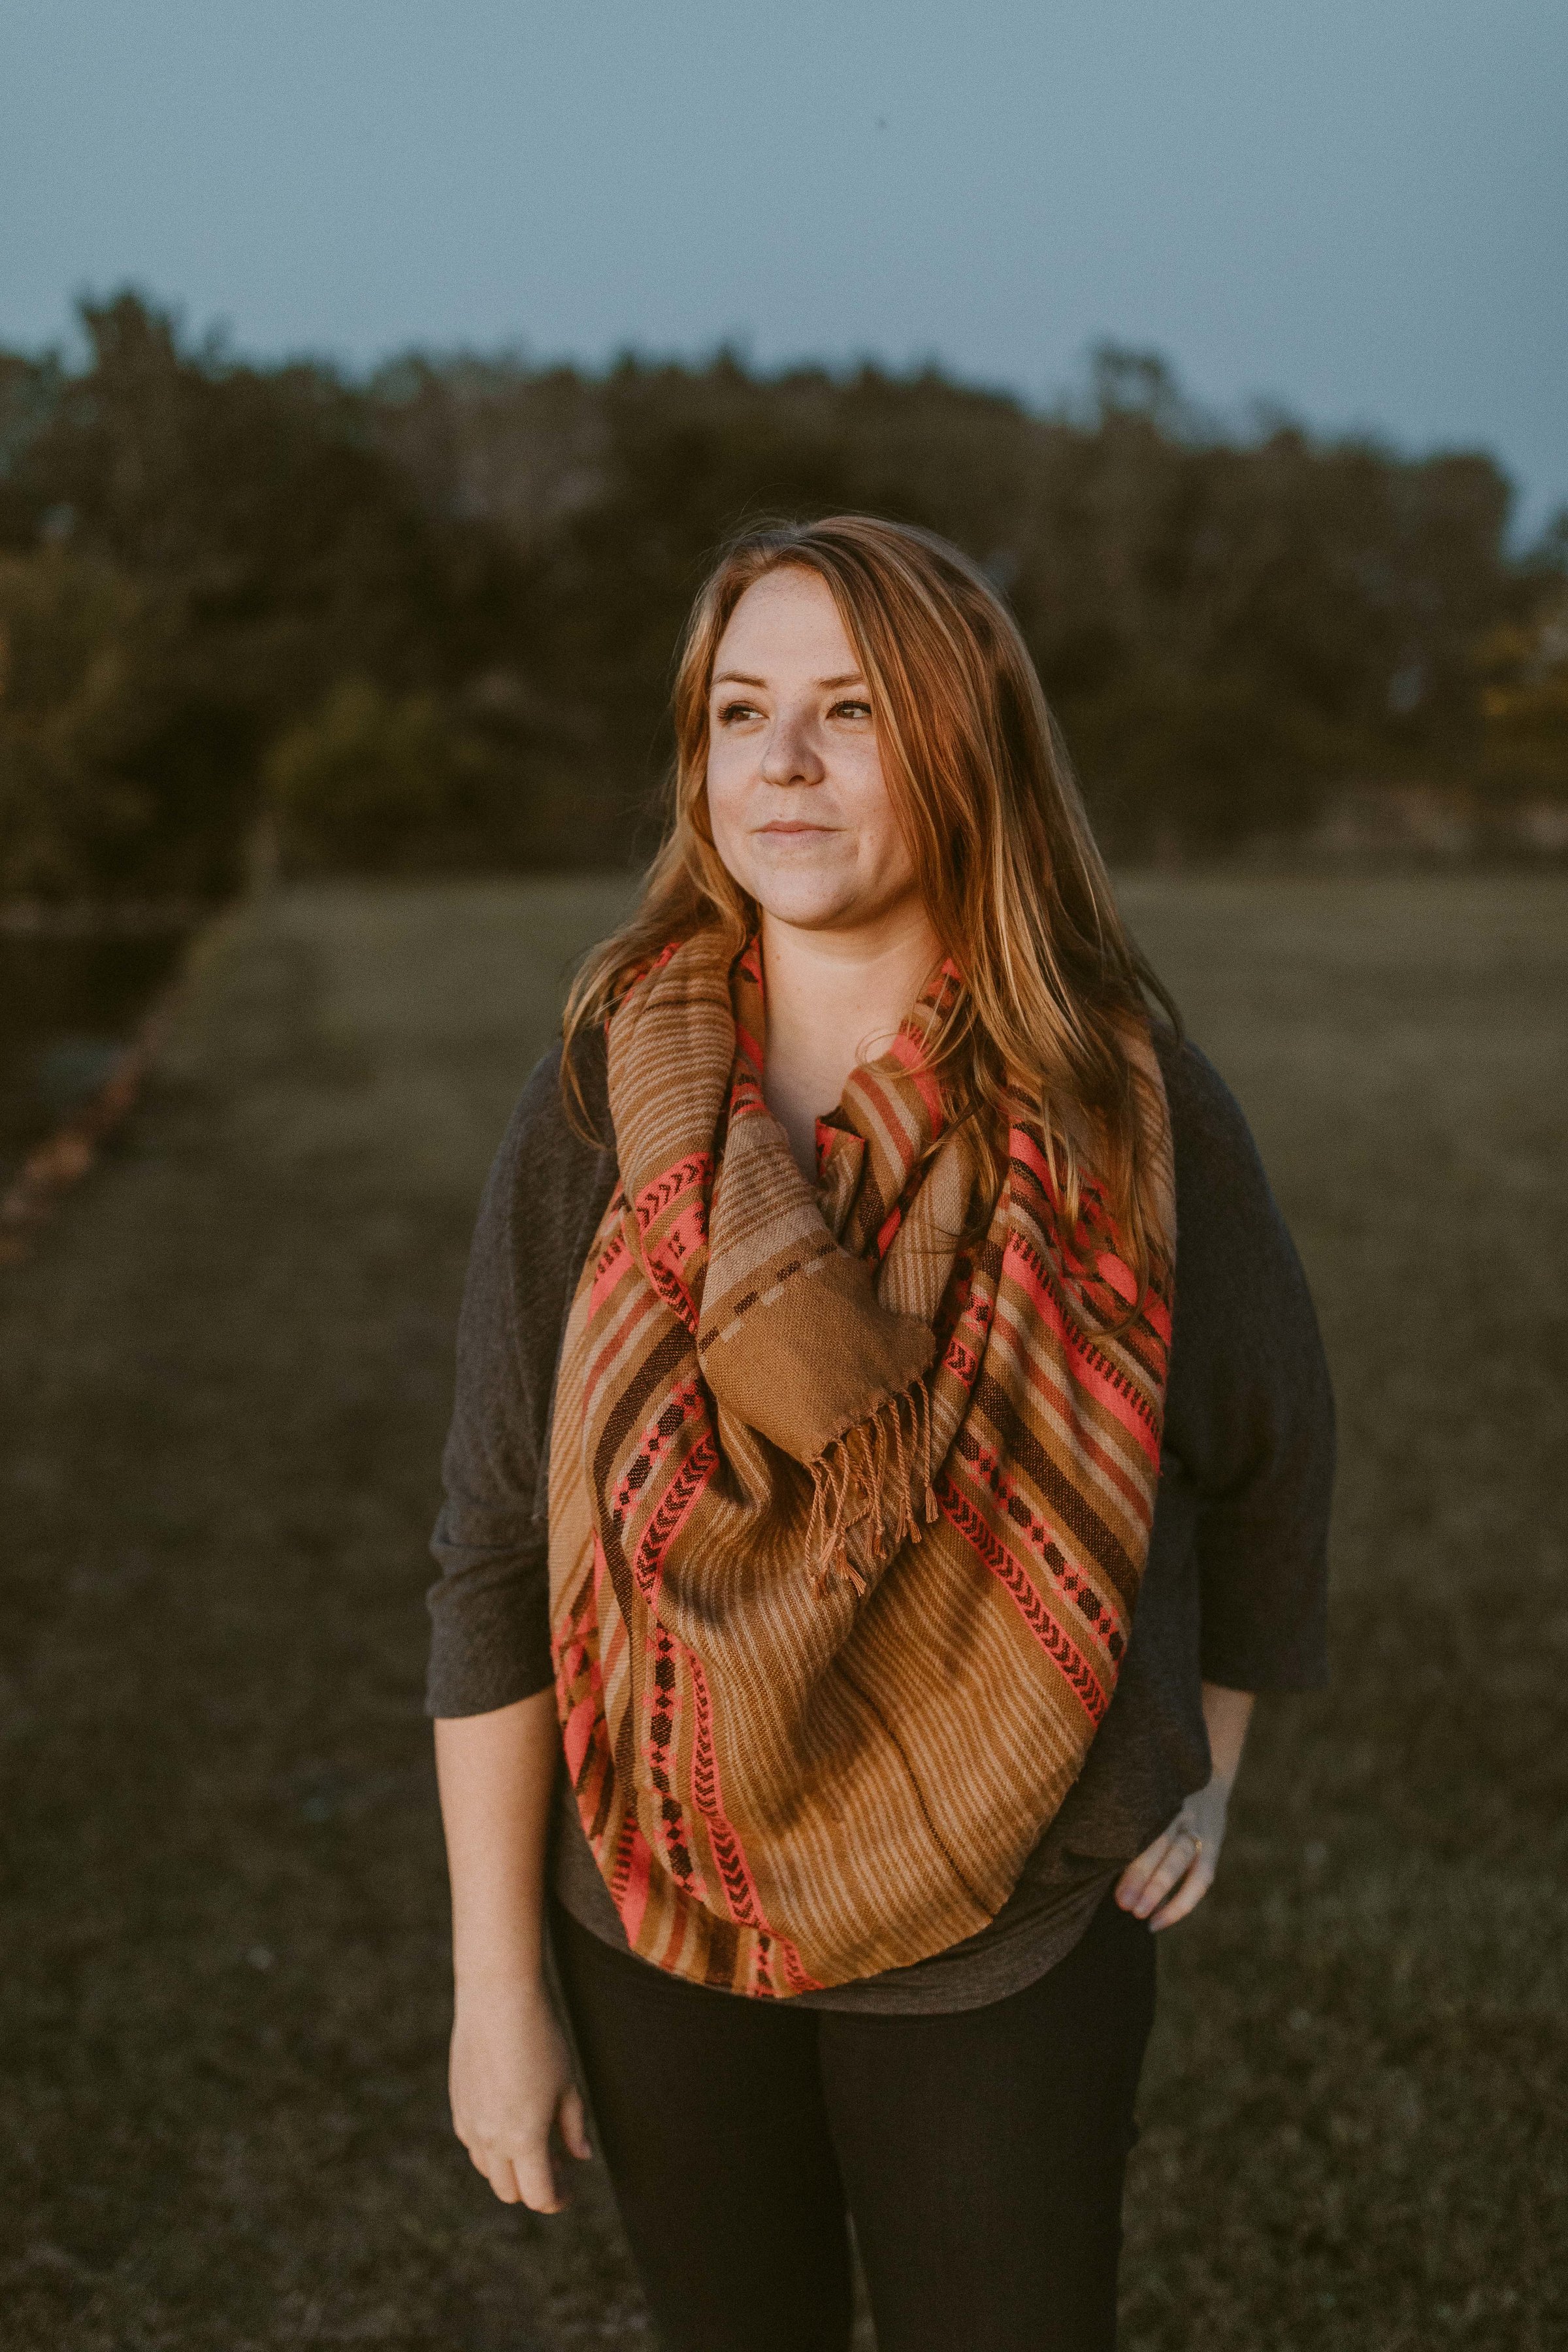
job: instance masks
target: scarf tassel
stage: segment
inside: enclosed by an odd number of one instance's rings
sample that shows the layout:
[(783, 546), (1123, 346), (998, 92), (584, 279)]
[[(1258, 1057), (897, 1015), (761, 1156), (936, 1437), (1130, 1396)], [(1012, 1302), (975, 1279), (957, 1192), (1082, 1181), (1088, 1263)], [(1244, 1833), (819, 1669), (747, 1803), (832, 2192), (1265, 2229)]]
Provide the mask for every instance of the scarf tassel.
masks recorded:
[(861, 1598), (868, 1591), (870, 1575), (883, 1567), (905, 1542), (920, 1542), (924, 1526), (936, 1522), (930, 1394), (923, 1376), (900, 1393), (885, 1399), (868, 1416), (831, 1440), (810, 1466), (815, 1489), (805, 1546), (816, 1594), (825, 1597), (837, 1576), (843, 1576)]

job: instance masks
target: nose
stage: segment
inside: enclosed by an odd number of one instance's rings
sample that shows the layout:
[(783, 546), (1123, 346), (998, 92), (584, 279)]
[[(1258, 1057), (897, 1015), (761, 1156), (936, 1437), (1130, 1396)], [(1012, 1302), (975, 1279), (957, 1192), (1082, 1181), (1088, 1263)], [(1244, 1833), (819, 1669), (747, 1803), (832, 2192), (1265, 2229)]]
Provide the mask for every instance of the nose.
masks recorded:
[(786, 706), (779, 709), (767, 737), (759, 771), (763, 781), (781, 786), (808, 785), (821, 782), (826, 771), (816, 740), (815, 713), (809, 707), (794, 709)]

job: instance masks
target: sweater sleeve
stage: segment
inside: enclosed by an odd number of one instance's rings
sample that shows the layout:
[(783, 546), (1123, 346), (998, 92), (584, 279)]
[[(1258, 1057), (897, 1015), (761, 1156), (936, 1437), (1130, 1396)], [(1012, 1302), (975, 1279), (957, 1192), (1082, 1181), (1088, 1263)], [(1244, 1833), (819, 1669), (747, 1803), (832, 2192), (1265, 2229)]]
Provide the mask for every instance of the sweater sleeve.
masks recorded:
[(444, 1497), (430, 1548), (443, 1572), (427, 1595), (432, 1628), (426, 1706), (434, 1717), (459, 1717), (489, 1712), (539, 1692), (552, 1681), (548, 1612), (547, 1446), (555, 1366), (569, 1305), (593, 1230), (613, 1182), (613, 1162), (572, 1131), (560, 1101), (559, 1048), (537, 1066), (512, 1116), (482, 1196), (459, 1315), (454, 1411), (442, 1463)]
[(1307, 1281), (1240, 1108), (1213, 1066), (1186, 1045), (1168, 1057), (1177, 1178), (1176, 1318), (1167, 1409), (1166, 1443), (1175, 1474), (1193, 1482), (1201, 1608), (1201, 1664), (1205, 1680), (1258, 1693), (1313, 1688), (1327, 1681), (1327, 1538), (1334, 1457), (1333, 1408), (1327, 1367)]

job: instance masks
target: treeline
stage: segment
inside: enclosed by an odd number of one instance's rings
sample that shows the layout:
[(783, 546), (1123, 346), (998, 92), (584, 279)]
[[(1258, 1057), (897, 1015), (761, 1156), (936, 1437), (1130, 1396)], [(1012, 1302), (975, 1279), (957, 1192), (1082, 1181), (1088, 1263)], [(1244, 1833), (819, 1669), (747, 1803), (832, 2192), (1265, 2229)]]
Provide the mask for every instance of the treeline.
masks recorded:
[(862, 508), (933, 526), (979, 559), (1012, 601), (1076, 758), (1101, 834), (1117, 855), (1214, 851), (1306, 828), (1347, 785), (1401, 784), (1464, 793), (1495, 813), (1568, 798), (1568, 522), (1521, 560), (1507, 550), (1508, 480), (1482, 453), (1406, 460), (1363, 441), (1324, 443), (1283, 421), (1243, 444), (1203, 429), (1155, 358), (1106, 351), (1080, 414), (1047, 415), (935, 373), (758, 376), (730, 356), (693, 368), (627, 361), (600, 376), (503, 360), (407, 358), (359, 383), (316, 364), (243, 365), (130, 294), (83, 311), (89, 363), (0, 352), (0, 895), (222, 895), (258, 857), (298, 870), (615, 865), (644, 855), (656, 833), (670, 656), (685, 609), (714, 545), (746, 518)]

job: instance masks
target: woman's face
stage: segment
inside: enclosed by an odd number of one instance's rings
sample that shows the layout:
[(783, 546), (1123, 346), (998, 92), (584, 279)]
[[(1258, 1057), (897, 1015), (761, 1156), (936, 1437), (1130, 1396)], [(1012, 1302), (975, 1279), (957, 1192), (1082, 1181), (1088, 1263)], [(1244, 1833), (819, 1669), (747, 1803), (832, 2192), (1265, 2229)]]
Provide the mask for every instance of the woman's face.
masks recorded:
[(710, 698), (709, 810), (715, 845), (728, 871), (773, 920), (810, 930), (847, 930), (879, 925), (919, 898), (914, 866), (886, 786), (868, 688), (833, 596), (819, 575), (798, 567), (783, 567), (764, 575), (742, 594), (719, 643)]

